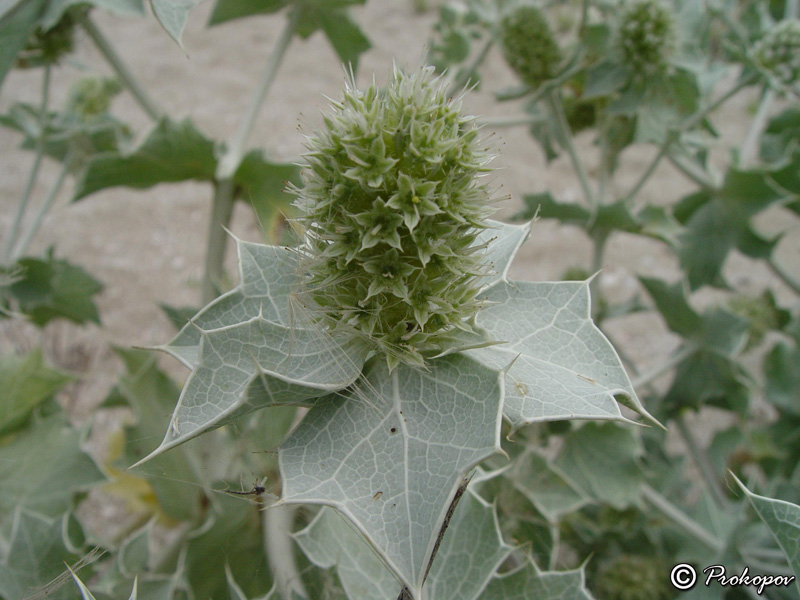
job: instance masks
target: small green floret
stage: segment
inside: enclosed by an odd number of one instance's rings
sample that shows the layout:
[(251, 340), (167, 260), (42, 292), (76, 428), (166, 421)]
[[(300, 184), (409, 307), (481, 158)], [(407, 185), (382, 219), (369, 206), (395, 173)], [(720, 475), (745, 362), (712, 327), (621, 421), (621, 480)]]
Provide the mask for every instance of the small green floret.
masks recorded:
[(762, 38), (757, 43), (754, 49), (754, 53), (757, 63), (782, 85), (789, 86), (795, 83), (800, 75), (800, 21), (796, 19), (789, 19), (781, 22), (773, 28)]
[(617, 44), (623, 61), (638, 73), (652, 73), (664, 70), (676, 49), (677, 36), (675, 16), (670, 7), (658, 0), (642, 0), (626, 5), (619, 18), (617, 30)]
[(503, 18), (500, 24), (500, 38), (504, 57), (510, 66), (524, 83), (536, 88), (557, 73), (562, 59), (561, 51), (544, 13), (536, 6), (524, 5), (518, 7)]
[(87, 77), (79, 80), (71, 86), (68, 101), (68, 111), (86, 121), (108, 112), (114, 96), (120, 93), (122, 89), (121, 84), (115, 79), (107, 78)]
[(471, 330), (468, 319), (481, 307), (476, 280), (486, 273), (481, 245), (476, 239), (491, 212), (489, 190), (476, 179), (486, 171), (490, 157), (471, 118), (461, 114), (460, 101), (449, 98), (430, 67), (408, 75), (396, 69), (386, 89), (380, 90), (374, 83), (362, 93), (350, 81), (341, 102), (334, 102), (332, 112), (325, 117), (325, 128), (308, 139), (304, 188), (295, 190), (307, 235), (304, 249), (308, 258), (308, 307), (317, 310), (324, 324), (331, 329), (346, 327), (369, 338), (392, 366), (398, 363), (423, 364), (425, 354), (441, 352), (456, 329)]

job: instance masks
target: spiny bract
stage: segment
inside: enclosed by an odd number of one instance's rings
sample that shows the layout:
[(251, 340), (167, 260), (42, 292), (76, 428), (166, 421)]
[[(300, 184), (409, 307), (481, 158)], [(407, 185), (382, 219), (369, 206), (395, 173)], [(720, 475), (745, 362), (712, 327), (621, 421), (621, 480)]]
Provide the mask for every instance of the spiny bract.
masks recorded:
[(534, 88), (551, 78), (557, 73), (562, 57), (559, 46), (544, 14), (539, 8), (529, 5), (521, 5), (502, 18), (500, 25), (501, 42), (504, 56), (510, 67), (515, 71), (522, 81)]
[(762, 38), (758, 41), (754, 49), (754, 53), (759, 65), (774, 77), (781, 85), (789, 86), (795, 83), (800, 75), (800, 21), (796, 19), (790, 19), (781, 22), (773, 28)]
[(622, 55), (623, 61), (639, 73), (645, 73), (661, 71), (666, 67), (676, 48), (676, 25), (674, 13), (669, 6), (658, 0), (640, 0), (625, 6), (619, 18), (617, 30), (617, 45)]
[(349, 80), (341, 102), (332, 102), (332, 112), (324, 117), (325, 128), (308, 138), (304, 187), (295, 191), (307, 235), (305, 247), (308, 259), (307, 303), (330, 329), (345, 327), (364, 335), (386, 356), (390, 367), (399, 363), (424, 364), (424, 353), (442, 351), (456, 329), (472, 330), (467, 320), (480, 307), (476, 279), (486, 274), (482, 246), (476, 239), (491, 212), (489, 190), (477, 181), (491, 157), (473, 124), (474, 118), (460, 114), (460, 99), (449, 98), (440, 80), (433, 78), (433, 68), (424, 68), (408, 75), (396, 68), (385, 90), (379, 90), (375, 83), (362, 92)]

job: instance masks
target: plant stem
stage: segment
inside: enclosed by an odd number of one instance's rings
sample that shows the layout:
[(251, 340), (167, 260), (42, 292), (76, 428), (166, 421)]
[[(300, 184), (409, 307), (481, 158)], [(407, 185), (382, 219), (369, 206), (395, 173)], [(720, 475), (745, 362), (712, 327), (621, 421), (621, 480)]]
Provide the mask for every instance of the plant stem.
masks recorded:
[(684, 157), (673, 154), (668, 154), (667, 157), (671, 164), (687, 177), (699, 186), (704, 189), (712, 190), (718, 187), (717, 183), (711, 179), (711, 175), (701, 168), (692, 163), (687, 161)]
[(292, 541), (290, 536), (296, 508), (293, 506), (282, 505), (266, 509), (263, 520), (263, 527), (264, 545), (266, 549), (268, 561), (278, 590), (284, 600), (290, 600), (293, 591), (305, 598), (309, 597), (305, 589), (296, 563)]
[(227, 151), (220, 161), (216, 173), (218, 179), (222, 180), (232, 177), (242, 159), (247, 142), (254, 128), (255, 122), (287, 49), (294, 35), (299, 18), (300, 10), (294, 8), (289, 15), (286, 23), (265, 65), (255, 90), (252, 95), (248, 106), (239, 123), (236, 131), (229, 143)]
[(669, 358), (663, 363), (648, 371), (637, 376), (632, 382), (634, 389), (645, 386), (671, 370), (682, 362), (696, 353), (698, 349), (693, 344), (687, 344)]
[(214, 194), (208, 232), (204, 275), (201, 291), (203, 304), (207, 304), (216, 297), (222, 286), (224, 273), (224, 261), (227, 243), (227, 233), (224, 228), (229, 225), (233, 210), (234, 200), (234, 182), (230, 179), (214, 182)]
[(592, 318), (596, 320), (600, 312), (601, 306), (598, 289), (599, 283), (599, 273), (602, 268), (604, 258), (605, 248), (609, 236), (607, 231), (595, 231), (592, 237), (593, 246), (592, 247), (592, 259), (591, 272), (594, 276), (589, 285), (590, 289), (590, 296), (593, 300), (591, 306)]
[(154, 120), (158, 120), (163, 113), (149, 95), (147, 91), (133, 75), (111, 44), (88, 15), (78, 11), (76, 15), (79, 23), (87, 33), (103, 56), (137, 101), (143, 110)]
[(648, 485), (643, 483), (641, 490), (644, 498), (654, 507), (697, 540), (716, 553), (721, 553), (724, 549), (724, 544), (720, 541), (710, 532), (684, 513), (657, 491)]
[(668, 151), (672, 141), (665, 141), (660, 147), (658, 152), (656, 155), (625, 197), (627, 202), (632, 202), (647, 182)]
[(494, 39), (490, 36), (486, 42), (467, 69), (458, 76), (448, 87), (448, 89), (453, 89), (457, 92), (465, 88), (470, 82), (477, 71), (488, 55), (489, 52), (494, 43)]
[(573, 143), (571, 130), (569, 126), (560, 96), (558, 90), (549, 90), (544, 97), (552, 115), (554, 124), (562, 145), (567, 152), (571, 160), (581, 186), (588, 205), (594, 209), (596, 204), (596, 199), (592, 190), (588, 175)]
[(740, 165), (743, 167), (749, 167), (754, 161), (759, 140), (765, 126), (775, 98), (775, 92), (770, 88), (763, 90), (760, 102), (756, 113), (750, 125), (742, 145), (740, 153)]
[(707, 454), (698, 444), (682, 416), (678, 415), (673, 419), (677, 426), (678, 431), (686, 446), (691, 456), (702, 476), (703, 482), (707, 490), (718, 507), (723, 508), (727, 505), (727, 500), (722, 491), (722, 482), (715, 472)]
[(232, 178), (244, 155), (244, 150), (262, 106), (295, 31), (299, 17), (299, 10), (295, 9), (290, 13), (287, 22), (266, 63), (256, 88), (224, 155), (220, 160), (217, 169), (212, 209), (208, 232), (207, 247), (204, 276), (202, 284), (202, 300), (206, 304), (215, 298), (221, 285), (224, 271), (223, 267), (227, 244), (227, 235), (223, 229), (229, 225), (233, 210), (235, 186)]
[(660, 147), (658, 152), (646, 169), (644, 173), (626, 196), (629, 201), (633, 199), (639, 192), (664, 157), (680, 133), (691, 129), (696, 126), (705, 119), (708, 115), (743, 89), (755, 81), (757, 76), (752, 74), (738, 82), (725, 93), (715, 100), (693, 115), (689, 117), (678, 126), (671, 136), (669, 134)]
[(51, 67), (48, 63), (44, 69), (41, 90), (41, 98), (40, 109), (38, 117), (39, 133), (36, 145), (36, 152), (26, 185), (11, 227), (4, 254), (5, 262), (9, 262), (21, 228), (21, 224), (28, 206), (39, 172), (44, 154), (46, 131), (47, 113), (50, 91)]
[(793, 290), (796, 294), (800, 295), (800, 282), (795, 281), (784, 269), (782, 266), (777, 263), (777, 262), (772, 255), (766, 261), (767, 265), (774, 274), (785, 284)]
[(57, 196), (60, 191), (68, 173), (71, 167), (71, 161), (68, 155), (64, 160), (61, 170), (47, 197), (37, 213), (25, 236), (17, 246), (11, 255), (11, 261), (13, 262), (19, 259), (26, 251), (32, 239), (40, 227), (44, 217), (49, 211)]

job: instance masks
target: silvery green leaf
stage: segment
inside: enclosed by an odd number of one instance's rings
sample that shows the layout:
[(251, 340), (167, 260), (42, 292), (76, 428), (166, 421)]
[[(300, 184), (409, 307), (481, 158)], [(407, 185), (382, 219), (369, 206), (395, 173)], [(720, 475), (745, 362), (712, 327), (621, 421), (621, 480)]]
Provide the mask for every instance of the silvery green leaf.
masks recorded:
[(182, 47), (181, 37), (190, 11), (196, 6), (195, 0), (149, 0), (154, 14), (167, 33)]
[(734, 476), (737, 482), (747, 496), (750, 502), (761, 519), (767, 526), (783, 551), (795, 576), (795, 584), (800, 592), (800, 506), (782, 500), (765, 497), (752, 493)]
[(570, 432), (565, 438), (556, 461), (559, 468), (589, 496), (622, 510), (638, 501), (643, 475), (638, 465), (638, 460), (643, 452), (641, 445), (630, 428), (620, 426), (614, 423), (602, 423), (590, 422), (577, 429)]
[(159, 447), (148, 458), (255, 410), (269, 406), (302, 404), (327, 393), (345, 388), (358, 378), (369, 348), (360, 338), (351, 337), (338, 341), (315, 329), (292, 328), (269, 321), (259, 315), (241, 323), (201, 333), (199, 363), (191, 373), (182, 391), (164, 439)]
[(70, 508), (74, 495), (102, 481), (104, 477), (91, 457), (80, 449), (81, 433), (68, 425), (61, 413), (56, 413), (33, 423), (15, 435), (4, 438), (0, 463), (0, 524), (4, 524), (14, 513), (15, 508), (21, 508), (48, 516), (60, 515)]
[(376, 552), (342, 514), (329, 507), (323, 507), (309, 525), (294, 535), (295, 540), (311, 562), (318, 567), (328, 569), (335, 567), (340, 581), (349, 600), (366, 600), (372, 598), (396, 598), (402, 586), (381, 560)]
[(487, 291), (486, 298), (490, 304), (478, 313), (476, 321), (493, 339), (506, 343), (467, 352), (471, 356), (495, 370), (511, 365), (506, 375), (504, 413), (515, 429), (532, 422), (568, 419), (605, 419), (624, 420), (614, 396), (623, 396), (626, 404), (647, 418), (654, 421), (640, 403), (616, 352), (602, 333), (590, 320), (589, 282), (532, 283), (528, 282), (500, 282)]
[(530, 233), (531, 224), (513, 225), (489, 220), (490, 228), (481, 231), (476, 240), (476, 244), (486, 243), (487, 247), (485, 255), (485, 263), (489, 266), (491, 274), (481, 281), (481, 288), (486, 289), (500, 281), (507, 281), (507, 274), (510, 266), (517, 252)]
[[(431, 600), (475, 600), (512, 549), (502, 539), (494, 508), (472, 492), (467, 491), (462, 497), (453, 515), (431, 569), (424, 591)], [(402, 586), (363, 538), (345, 518), (335, 510), (325, 507), (307, 527), (295, 535), (295, 539), (311, 561), (321, 568), (335, 568), (349, 600), (369, 600), (375, 598), (396, 599)]]
[(330, 395), (319, 400), (278, 452), (283, 483), (283, 500), (289, 503), (323, 504), (337, 509), (352, 522), (404, 586), (418, 599), (426, 568), (448, 508), (467, 471), (499, 449), (502, 397), (502, 375), (459, 353), (431, 361), (426, 371), (400, 364), (391, 374), (381, 358), (370, 364), (363, 379), (349, 393)]
[(479, 596), (497, 570), (512, 551), (512, 547), (504, 542), (494, 507), (486, 502), (477, 495), (467, 491), (462, 497), (457, 507), (432, 566), (426, 587), (429, 597), (436, 600), (473, 600)]
[(561, 516), (576, 510), (588, 502), (588, 499), (578, 485), (548, 459), (532, 448), (528, 448), (524, 453), (516, 458), (510, 470), (508, 477), (516, 488), (552, 523), (557, 523)]
[(172, 355), (190, 368), (198, 367), (200, 355), (200, 342), (203, 332), (247, 321), (258, 314), (265, 319), (288, 327), (294, 325), (290, 300), (298, 291), (297, 274), (299, 259), (297, 254), (285, 248), (252, 243), (236, 240), (238, 253), (238, 266), (240, 283), (237, 287), (216, 299), (200, 311), (179, 333), (169, 344), (160, 349)]
[(561, 572), (541, 572), (533, 562), (529, 562), (510, 573), (497, 576), (492, 580), (478, 600), (593, 600), (593, 597), (585, 587), (585, 576), (582, 568), (577, 570)]
[(237, 241), (241, 282), (235, 289), (212, 302), (187, 324), (170, 344), (159, 349), (170, 353), (192, 369), (173, 414), (169, 428), (161, 444), (146, 460), (190, 439), (260, 408), (279, 405), (302, 404), (325, 394), (345, 388), (359, 377), (369, 348), (361, 338), (346, 335), (334, 337), (306, 319), (305, 325), (295, 323), (291, 302), (298, 289), (298, 256), (287, 249)]
[[(65, 570), (64, 564), (75, 561), (75, 556), (65, 546), (62, 533), (63, 529), (63, 519), (59, 517), (49, 517), (18, 507), (9, 513), (12, 523), (10, 544), (4, 557), (0, 557), (0, 597), (11, 599), (23, 598), (38, 588), (46, 587), (51, 582), (59, 578)], [(58, 600), (66, 600), (75, 596), (65, 587), (55, 586), (47, 591), (46, 596)]]

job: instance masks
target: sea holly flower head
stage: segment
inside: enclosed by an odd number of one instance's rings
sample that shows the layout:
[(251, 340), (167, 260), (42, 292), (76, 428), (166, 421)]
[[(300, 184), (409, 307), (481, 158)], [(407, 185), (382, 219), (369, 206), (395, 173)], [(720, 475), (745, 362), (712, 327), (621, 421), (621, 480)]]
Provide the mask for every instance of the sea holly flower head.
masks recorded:
[(490, 154), (481, 141), (472, 118), (461, 114), (460, 98), (452, 99), (429, 67), (407, 74), (396, 68), (385, 90), (374, 84), (360, 92), (351, 79), (341, 99), (324, 118), (324, 128), (308, 139), (304, 187), (295, 190), (306, 234), (304, 267), (309, 274), (303, 299), (328, 329), (349, 328), (367, 338), (392, 366), (400, 362), (420, 365), (423, 356), (442, 352), (452, 330), (465, 328), (464, 324), (480, 307), (477, 280), (489, 271), (482, 255), (486, 245), (476, 240), (491, 212), (491, 192), (478, 178), (486, 172)]
[(677, 48), (677, 32), (675, 16), (670, 6), (658, 0), (640, 0), (626, 5), (620, 14), (616, 35), (616, 44), (624, 62), (640, 74), (664, 71)]
[(800, 20), (794, 19), (788, 19), (781, 22), (767, 32), (756, 44), (753, 52), (757, 65), (781, 86), (792, 86), (800, 76)]
[(522, 5), (517, 7), (502, 18), (500, 24), (500, 37), (503, 54), (509, 65), (524, 83), (536, 88), (557, 73), (562, 59), (561, 51), (543, 11), (536, 6)]

